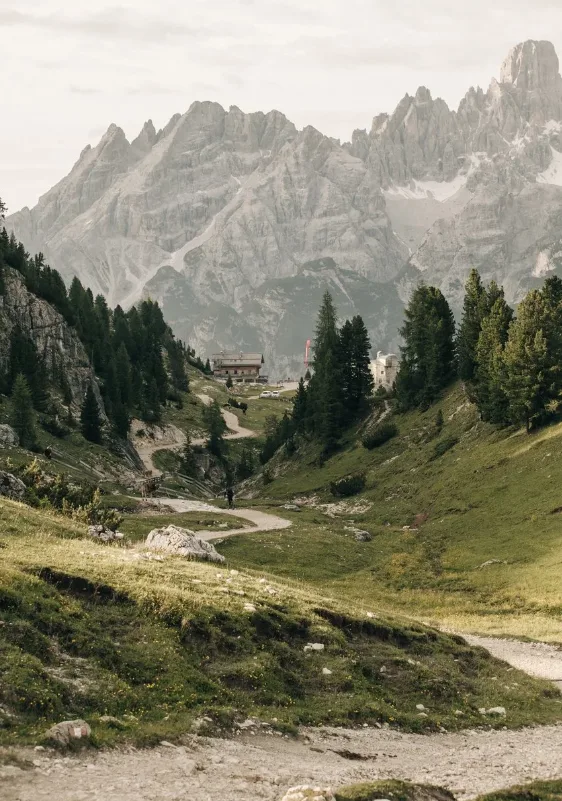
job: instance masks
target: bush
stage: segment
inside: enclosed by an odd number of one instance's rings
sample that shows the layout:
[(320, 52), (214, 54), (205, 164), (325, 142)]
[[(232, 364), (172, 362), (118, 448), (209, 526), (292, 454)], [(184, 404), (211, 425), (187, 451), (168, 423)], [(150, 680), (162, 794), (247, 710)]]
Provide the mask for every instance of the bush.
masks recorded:
[(330, 488), (332, 495), (339, 497), (348, 497), (356, 495), (365, 489), (366, 481), (366, 475), (363, 473), (347, 476), (331, 483)]
[(433, 452), (430, 458), (430, 461), (436, 460), (442, 456), (457, 445), (459, 441), (458, 437), (451, 436), (442, 440), (435, 445)]
[(272, 483), (274, 479), (273, 475), (269, 468), (264, 468), (263, 473), (263, 483), (264, 485), (268, 485)]
[(362, 440), (362, 444), (366, 449), (371, 450), (381, 446), (398, 434), (398, 428), (393, 422), (384, 422), (379, 425), (365, 434)]

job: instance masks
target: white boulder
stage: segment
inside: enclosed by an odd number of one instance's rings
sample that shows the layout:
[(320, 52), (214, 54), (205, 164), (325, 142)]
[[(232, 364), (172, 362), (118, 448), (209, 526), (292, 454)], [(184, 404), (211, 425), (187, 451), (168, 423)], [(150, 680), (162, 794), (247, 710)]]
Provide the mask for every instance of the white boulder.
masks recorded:
[(189, 558), (221, 563), (225, 562), (225, 557), (218, 553), (212, 544), (198, 538), (195, 532), (172, 525), (163, 528), (155, 529), (148, 534), (145, 545), (152, 549)]
[(60, 746), (67, 747), (73, 742), (89, 738), (91, 734), (91, 728), (84, 720), (79, 719), (70, 721), (64, 721), (53, 726), (46, 732), (46, 739)]

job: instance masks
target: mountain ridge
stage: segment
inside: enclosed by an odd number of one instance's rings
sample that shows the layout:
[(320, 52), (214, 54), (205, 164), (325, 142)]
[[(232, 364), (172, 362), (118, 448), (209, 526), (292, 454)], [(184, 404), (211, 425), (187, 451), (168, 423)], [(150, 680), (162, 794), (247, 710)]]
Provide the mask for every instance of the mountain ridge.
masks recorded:
[[(404, 96), (393, 113), (375, 116), (370, 131), (355, 131), (350, 142), (342, 144), (309, 126), (300, 131), (279, 111), (244, 113), (235, 105), (226, 110), (216, 103), (197, 101), (157, 132), (150, 119), (132, 141), (113, 123), (95, 148), (86, 148), (68, 176), (44, 195), (34, 209), (25, 209), (8, 218), (8, 224), (31, 250), (42, 250), (67, 281), (75, 274), (114, 304), (129, 305), (149, 294), (160, 302), (167, 317), (173, 318), (177, 335), (204, 348), (242, 346), (228, 326), (207, 338), (205, 321), (195, 323), (178, 309), (178, 296), (189, 293), (190, 303), (202, 311), (217, 304), (241, 316), (264, 283), (297, 276), (306, 263), (332, 258), (340, 270), (354, 272), (369, 282), (393, 284), (402, 297), (419, 278), (441, 286), (456, 306), (468, 271), (472, 266), (506, 284), (507, 299), (515, 304), (533, 279), (533, 272), (557, 270), (554, 258), (562, 232), (557, 220), (562, 208), (562, 81), (557, 54), (552, 43), (527, 41), (512, 49), (486, 92), (471, 86), (454, 111), (425, 87)], [(268, 353), (273, 370), (299, 371), (300, 350), (282, 353), (269, 335), (263, 334), (269, 309), (264, 307), (262, 317), (253, 316), (253, 336)], [(374, 347), (397, 345), (398, 318), (390, 313), (385, 330), (371, 327)], [(290, 301), (299, 304), (298, 292)]]

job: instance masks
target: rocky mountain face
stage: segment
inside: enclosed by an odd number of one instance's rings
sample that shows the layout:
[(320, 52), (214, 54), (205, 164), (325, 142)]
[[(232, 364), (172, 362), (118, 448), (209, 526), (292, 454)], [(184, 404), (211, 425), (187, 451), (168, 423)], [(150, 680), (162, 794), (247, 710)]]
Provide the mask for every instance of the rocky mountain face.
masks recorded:
[(91, 383), (98, 398), (101, 413), (105, 417), (96, 379), (84, 347), (74, 329), (67, 324), (62, 316), (46, 301), (29, 292), (25, 285), (23, 276), (15, 270), (4, 267), (3, 274), (5, 286), (4, 293), (0, 298), (0, 369), (7, 369), (10, 351), (10, 335), (15, 326), (19, 326), (22, 332), (33, 341), (42, 360), (47, 365), (55, 365), (63, 369), (72, 397), (73, 414), (78, 415), (88, 387)]
[(11, 216), (7, 223), (30, 250), (41, 250), (67, 280), (75, 275), (114, 304), (129, 305), (145, 293), (159, 299), (177, 335), (202, 351), (224, 348), (264, 348), (273, 374), (301, 371), (303, 343), (312, 333), (315, 298), (327, 284), (339, 297), (342, 314), (366, 313), (375, 349), (395, 346), (402, 302), (420, 277), (443, 288), (458, 309), (463, 285), (471, 266), (505, 284), (508, 299), (514, 304), (528, 288), (557, 267), (562, 246), (562, 83), (557, 55), (551, 43), (529, 41), (512, 49), (487, 91), (471, 87), (455, 112), (423, 87), (403, 98), (393, 114), (376, 116), (370, 131), (356, 131), (344, 146), (310, 127), (300, 131), (279, 112), (245, 114), (234, 106), (228, 111), (214, 103), (194, 103), (186, 114), (176, 116), (158, 133), (150, 121), (130, 144), (121, 129), (112, 124), (96, 148), (86, 148), (71, 172), (32, 208)]

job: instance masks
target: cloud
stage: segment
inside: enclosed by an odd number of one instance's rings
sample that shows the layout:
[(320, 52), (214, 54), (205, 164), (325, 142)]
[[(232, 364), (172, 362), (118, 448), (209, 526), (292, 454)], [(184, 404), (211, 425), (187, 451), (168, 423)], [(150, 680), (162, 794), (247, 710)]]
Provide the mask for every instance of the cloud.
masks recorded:
[(0, 16), (0, 27), (29, 27), (49, 30), (55, 32), (64, 32), (111, 39), (122, 39), (142, 41), (149, 43), (171, 38), (195, 37), (203, 33), (202, 29), (192, 27), (173, 18), (156, 17), (117, 6), (84, 17), (70, 16), (54, 13), (43, 15), (22, 12), (12, 9), (4, 10)]

